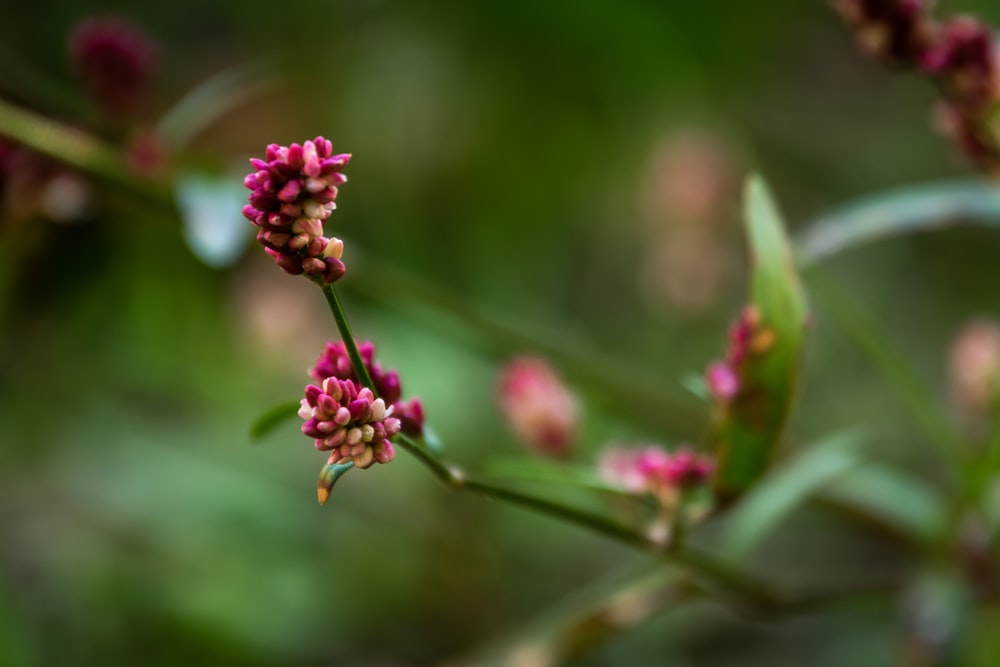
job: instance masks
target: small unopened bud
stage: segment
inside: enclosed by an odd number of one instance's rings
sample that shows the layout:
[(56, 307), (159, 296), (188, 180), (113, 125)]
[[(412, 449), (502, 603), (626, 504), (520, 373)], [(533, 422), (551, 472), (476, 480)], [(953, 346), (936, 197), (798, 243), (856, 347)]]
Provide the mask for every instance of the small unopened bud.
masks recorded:
[(564, 384), (562, 380), (545, 360), (531, 357), (520, 357), (512, 360), (502, 371), (498, 383), (498, 403), (512, 431), (527, 445), (540, 454), (558, 457), (566, 454), (575, 439), (579, 416), (579, 407), (575, 397)]
[(949, 356), (950, 393), (957, 410), (967, 418), (980, 419), (988, 415), (1000, 397), (1000, 325), (991, 320), (980, 319), (969, 322), (957, 334), (953, 340)]

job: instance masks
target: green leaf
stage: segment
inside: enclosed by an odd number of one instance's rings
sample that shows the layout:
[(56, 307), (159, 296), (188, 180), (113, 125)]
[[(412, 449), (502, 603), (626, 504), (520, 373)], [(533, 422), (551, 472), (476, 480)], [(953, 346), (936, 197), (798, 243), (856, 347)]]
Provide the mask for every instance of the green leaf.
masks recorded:
[(323, 505), (328, 499), (333, 486), (340, 477), (354, 466), (353, 460), (342, 463), (326, 464), (321, 470), (319, 475), (317, 488), (319, 505)]
[(252, 424), (250, 430), (250, 437), (252, 442), (259, 441), (268, 435), (285, 422), (297, 416), (297, 412), (300, 406), (299, 402), (286, 402), (275, 406), (269, 409), (256, 418)]
[(278, 79), (274, 63), (263, 60), (238, 66), (215, 74), (189, 91), (163, 115), (156, 128), (157, 134), (174, 152), (179, 152), (197, 136), (230, 112), (248, 104), (251, 99), (276, 86)]
[(870, 464), (852, 470), (822, 490), (821, 497), (839, 506), (848, 508), (872, 520), (902, 537), (918, 542), (932, 542), (945, 528), (948, 521), (946, 500), (924, 482), (901, 471), (877, 464)]
[(791, 512), (860, 463), (861, 458), (857, 450), (860, 443), (860, 433), (846, 432), (833, 435), (811, 446), (788, 465), (770, 474), (744, 498), (728, 517), (722, 541), (722, 550), (734, 563), (744, 560)]
[(745, 193), (745, 220), (752, 260), (750, 302), (756, 314), (755, 331), (763, 335), (766, 344), (745, 359), (740, 370), (742, 388), (738, 397), (721, 412), (711, 436), (719, 460), (714, 484), (716, 494), (721, 503), (730, 502), (751, 487), (767, 468), (778, 445), (794, 397), (808, 311), (806, 299), (795, 266), (782, 219), (764, 181), (753, 174), (747, 181)]
[(817, 219), (798, 236), (797, 255), (800, 267), (809, 266), (843, 251), (894, 236), (939, 229), (958, 223), (1000, 227), (1000, 188), (990, 182), (958, 182), (929, 184), (894, 190), (863, 199), (837, 209)]

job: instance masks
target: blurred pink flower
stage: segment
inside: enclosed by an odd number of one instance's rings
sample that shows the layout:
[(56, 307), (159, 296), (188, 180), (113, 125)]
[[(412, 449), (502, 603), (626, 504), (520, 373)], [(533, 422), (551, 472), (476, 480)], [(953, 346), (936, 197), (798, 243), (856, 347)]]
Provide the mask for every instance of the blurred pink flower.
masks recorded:
[(151, 78), (155, 57), (155, 45), (136, 25), (124, 19), (113, 17), (85, 18), (72, 29), (69, 39), (69, 53), (75, 69), (81, 78), (88, 92), (105, 113), (114, 116), (125, 116), (131, 114), (141, 102)]
[(710, 457), (697, 453), (684, 445), (671, 453), (659, 445), (629, 446), (610, 446), (603, 449), (598, 458), (598, 473), (602, 479), (631, 493), (651, 493), (656, 494), (669, 493), (701, 484), (710, 478), (714, 470), (714, 462)]
[(523, 356), (512, 359), (502, 370), (498, 382), (498, 404), (510, 428), (525, 444), (538, 453), (559, 458), (567, 454), (575, 438), (579, 420), (579, 406), (576, 398), (565, 385), (562, 380), (544, 359)]
[(706, 379), (710, 392), (719, 403), (729, 403), (737, 397), (743, 387), (743, 368), (749, 356), (764, 353), (774, 342), (774, 331), (762, 325), (759, 312), (752, 304), (744, 308), (735, 322), (731, 325), (728, 335), (728, 344), (723, 360), (712, 362), (706, 371)]
[(958, 410), (968, 417), (975, 417), (987, 415), (1000, 397), (1000, 325), (991, 320), (979, 319), (969, 322), (961, 328), (952, 341), (949, 357), (949, 369), (950, 391), (953, 402)]

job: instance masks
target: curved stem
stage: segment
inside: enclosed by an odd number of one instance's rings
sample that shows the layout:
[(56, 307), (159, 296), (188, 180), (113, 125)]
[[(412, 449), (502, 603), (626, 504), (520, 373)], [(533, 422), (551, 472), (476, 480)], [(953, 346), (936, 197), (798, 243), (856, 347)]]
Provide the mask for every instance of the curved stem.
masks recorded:
[(467, 476), (462, 469), (449, 464), (434, 456), (407, 435), (401, 433), (396, 440), (403, 448), (412, 454), (449, 488), (468, 491), (505, 502), (579, 526), (684, 568), (711, 588), (719, 588), (736, 597), (742, 602), (759, 609), (773, 610), (788, 603), (791, 598), (690, 546), (680, 546), (675, 543), (667, 544), (654, 540), (635, 528), (618, 523), (600, 515), (588, 512), (523, 491), (509, 488), (493, 482)]

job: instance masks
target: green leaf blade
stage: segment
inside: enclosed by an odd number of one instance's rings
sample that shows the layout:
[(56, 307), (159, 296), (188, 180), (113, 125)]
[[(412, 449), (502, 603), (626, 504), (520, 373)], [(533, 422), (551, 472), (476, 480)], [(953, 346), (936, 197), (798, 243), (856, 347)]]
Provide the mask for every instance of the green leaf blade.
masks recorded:
[(767, 333), (766, 349), (749, 357), (741, 373), (742, 388), (740, 395), (724, 412), (712, 434), (719, 461), (715, 481), (716, 496), (724, 504), (730, 502), (744, 493), (764, 474), (776, 450), (794, 399), (808, 313), (808, 306), (781, 215), (763, 179), (753, 174), (747, 181), (744, 200), (746, 229), (753, 263), (749, 299), (759, 321), (754, 327)]

